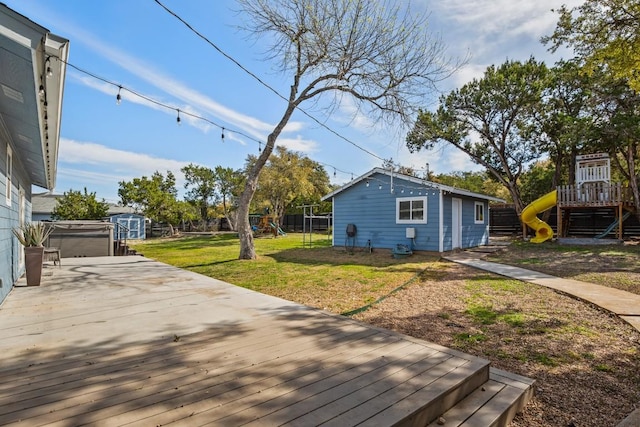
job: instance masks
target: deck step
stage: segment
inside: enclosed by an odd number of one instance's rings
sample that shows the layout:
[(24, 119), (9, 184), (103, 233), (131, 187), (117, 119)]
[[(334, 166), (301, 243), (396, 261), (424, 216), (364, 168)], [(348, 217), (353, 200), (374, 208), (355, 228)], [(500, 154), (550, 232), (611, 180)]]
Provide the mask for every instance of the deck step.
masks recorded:
[[(415, 378), (414, 386), (416, 390), (408, 390), (406, 397), (398, 401), (394, 401), (394, 405), (384, 405), (388, 408), (359, 424), (363, 427), (370, 427), (386, 425), (394, 425), (398, 427), (407, 427), (424, 426), (432, 420), (437, 419), (440, 414), (455, 405), (463, 398), (489, 380), (490, 368), (490, 361), (471, 356), (465, 364), (444, 373), (436, 380), (426, 384), (424, 380), (429, 380), (428, 376)], [(345, 423), (335, 418), (331, 425), (356, 425), (349, 420)], [(393, 400), (398, 400), (399, 390), (391, 390), (390, 397), (393, 396)], [(380, 402), (372, 399), (371, 404), (380, 407)], [(399, 423), (393, 420), (402, 419)], [(414, 381), (413, 378), (407, 385)]]
[(517, 413), (521, 411), (533, 395), (534, 380), (497, 369), (491, 367), (489, 380), (431, 423), (428, 427), (488, 427), (507, 426)]

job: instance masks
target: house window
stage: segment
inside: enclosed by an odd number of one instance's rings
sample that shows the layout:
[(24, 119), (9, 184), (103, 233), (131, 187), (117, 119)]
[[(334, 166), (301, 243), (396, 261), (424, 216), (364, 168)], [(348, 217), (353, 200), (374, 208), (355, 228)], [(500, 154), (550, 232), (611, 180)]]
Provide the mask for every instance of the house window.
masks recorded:
[(484, 224), (485, 222), (485, 206), (483, 202), (475, 202), (475, 224)]
[(396, 198), (396, 223), (401, 224), (427, 224), (427, 197), (416, 197), (414, 198)]
[(11, 147), (7, 144), (6, 167), (6, 204), (11, 206), (12, 198), (12, 151)]

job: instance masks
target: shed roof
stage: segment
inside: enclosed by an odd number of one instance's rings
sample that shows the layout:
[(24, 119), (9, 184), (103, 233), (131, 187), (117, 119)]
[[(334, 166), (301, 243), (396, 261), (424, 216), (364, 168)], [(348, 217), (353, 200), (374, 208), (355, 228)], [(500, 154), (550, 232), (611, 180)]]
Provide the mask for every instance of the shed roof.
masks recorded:
[[(54, 194), (51, 192), (32, 194), (32, 211), (33, 213), (49, 215), (53, 212), (53, 210), (57, 205), (57, 200), (65, 196), (64, 195)], [(133, 208), (126, 206), (122, 206), (115, 204), (109, 204), (109, 208), (107, 214), (110, 216), (120, 214), (133, 214), (136, 212)]]
[(478, 193), (429, 181), (416, 177), (402, 174), (381, 168), (375, 168), (353, 180), (323, 197), (321, 201), (325, 201), (344, 191), (360, 182), (371, 178), (377, 174), (385, 175), (397, 179), (408, 181), (421, 187), (434, 188), (454, 194), (474, 198), (503, 203), (505, 202), (505, 200), (491, 196)]

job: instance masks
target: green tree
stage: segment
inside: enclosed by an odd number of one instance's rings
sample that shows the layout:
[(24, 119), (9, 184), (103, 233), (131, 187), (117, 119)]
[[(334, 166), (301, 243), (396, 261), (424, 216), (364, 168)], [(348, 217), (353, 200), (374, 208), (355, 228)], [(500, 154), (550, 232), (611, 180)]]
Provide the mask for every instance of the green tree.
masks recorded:
[(56, 200), (56, 205), (52, 212), (53, 219), (60, 220), (96, 220), (101, 219), (107, 216), (109, 208), (109, 204), (103, 199), (100, 201), (96, 200), (96, 192), (88, 193), (85, 186), (84, 193), (70, 189), (68, 192), (63, 193), (63, 197)]
[(189, 214), (189, 205), (185, 202), (178, 202), (177, 197), (177, 190), (175, 186), (175, 177), (172, 172), (168, 171), (165, 178), (160, 172), (156, 171), (150, 178), (143, 176), (140, 178), (134, 178), (131, 182), (120, 181), (118, 193), (121, 199), (123, 205), (133, 207), (135, 211), (143, 214), (147, 217), (156, 222), (165, 223), (170, 227), (171, 235), (175, 234), (174, 226), (176, 225)]
[(318, 200), (329, 191), (329, 177), (321, 165), (305, 156), (278, 146), (270, 157), (260, 176), (256, 193), (256, 199), (266, 202), (278, 226), (281, 222), (287, 209), (292, 207), (294, 201), (298, 200), (298, 204)]
[(248, 216), (252, 198), (258, 186), (259, 175), (272, 154), (277, 139), (295, 111), (304, 101), (326, 99), (327, 111), (335, 110), (344, 96), (354, 101), (359, 110), (375, 118), (390, 120), (411, 117), (418, 102), (433, 91), (435, 83), (451, 74), (450, 61), (445, 57), (443, 43), (426, 32), (428, 14), (414, 11), (399, 1), (347, 0), (238, 0), (243, 16), (248, 18), (244, 28), (259, 41), (268, 41), (267, 59), (279, 61), (279, 70), (292, 78), (283, 114), (267, 138), (265, 148), (248, 170), (245, 187), (239, 201), (238, 220), (241, 259), (254, 259), (256, 255)]
[(587, 75), (576, 61), (560, 61), (550, 71), (550, 77), (543, 96), (544, 100), (539, 121), (532, 126), (531, 139), (538, 140), (547, 152), (554, 165), (554, 170), (548, 191), (563, 183), (570, 184), (575, 184), (575, 160), (577, 155), (586, 152), (591, 152), (590, 146), (594, 138), (593, 129), (592, 100), (594, 75)]
[[(625, 80), (600, 78), (594, 90), (594, 108), (596, 135), (597, 144), (595, 150), (608, 152), (616, 169), (621, 173), (631, 189), (635, 206), (640, 206), (640, 168), (638, 164), (640, 157), (640, 111), (638, 107), (640, 103), (640, 94), (629, 87)], [(640, 210), (636, 209), (636, 214), (640, 220)]]
[(520, 182), (521, 196), (524, 204), (528, 204), (547, 193), (556, 187), (554, 183), (554, 177), (555, 171), (554, 162), (549, 159), (547, 160), (536, 162), (529, 167), (526, 172), (521, 175)]
[(438, 174), (437, 175), (431, 174), (432, 181), (452, 187), (464, 189), (481, 194), (502, 198), (506, 198), (501, 186), (487, 171), (454, 171), (454, 172)]
[(523, 130), (535, 120), (540, 108), (542, 96), (548, 73), (547, 67), (531, 58), (528, 62), (508, 61), (499, 67), (491, 66), (485, 72), (483, 78), (474, 80), (440, 99), (440, 105), (436, 112), (424, 111), (420, 112), (413, 128), (407, 136), (407, 146), (412, 152), (426, 147), (430, 148), (440, 143), (448, 143), (464, 152), (475, 162), (485, 167), (488, 172), (509, 191), (518, 214), (524, 209), (518, 186), (518, 180), (527, 164), (541, 157), (541, 148), (538, 141), (526, 139)]
[(214, 178), (221, 200), (223, 213), (228, 222), (229, 226), (231, 230), (236, 230), (236, 216), (239, 196), (242, 192), (245, 180), (245, 176), (243, 171), (230, 168), (225, 168), (221, 166), (216, 166), (214, 173)]
[(636, 0), (586, 0), (582, 5), (572, 8), (563, 6), (558, 10), (559, 18), (557, 25), (553, 34), (542, 39), (544, 43), (550, 43), (552, 52), (564, 45), (572, 48), (578, 57), (582, 59), (588, 71), (598, 70), (604, 64), (613, 77), (627, 80), (630, 87), (636, 91), (640, 91), (640, 3)]
[(184, 187), (189, 190), (185, 196), (185, 200), (197, 208), (200, 214), (200, 219), (205, 223), (208, 219), (209, 206), (216, 204), (217, 189), (216, 174), (212, 169), (206, 167), (193, 164), (189, 164), (181, 169), (185, 177), (185, 182)]

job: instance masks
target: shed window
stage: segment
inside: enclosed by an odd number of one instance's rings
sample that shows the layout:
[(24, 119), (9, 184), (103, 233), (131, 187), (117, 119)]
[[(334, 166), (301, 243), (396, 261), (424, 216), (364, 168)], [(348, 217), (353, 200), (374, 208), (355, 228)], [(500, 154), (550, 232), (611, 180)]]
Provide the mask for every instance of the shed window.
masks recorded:
[(475, 224), (484, 224), (485, 222), (485, 207), (484, 203), (480, 202), (475, 202)]
[(401, 224), (427, 224), (427, 197), (417, 197), (415, 198), (396, 198), (396, 223)]
[(6, 167), (6, 204), (11, 206), (12, 198), (12, 151), (11, 147), (7, 144)]

